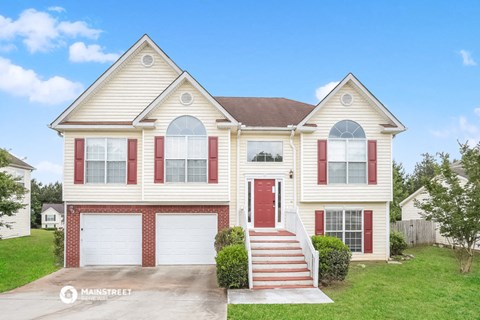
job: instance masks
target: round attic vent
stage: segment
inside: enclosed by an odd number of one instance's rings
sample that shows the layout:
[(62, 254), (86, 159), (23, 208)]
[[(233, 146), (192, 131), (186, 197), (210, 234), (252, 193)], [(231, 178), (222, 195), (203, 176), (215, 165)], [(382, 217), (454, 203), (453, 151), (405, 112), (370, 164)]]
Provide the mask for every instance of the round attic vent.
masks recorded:
[(180, 95), (180, 100), (183, 105), (191, 105), (193, 102), (193, 96), (192, 94), (188, 92), (185, 92)]
[(341, 97), (341, 103), (345, 106), (350, 106), (353, 102), (353, 95), (349, 93), (344, 93)]
[(141, 60), (142, 64), (146, 67), (151, 67), (154, 63), (154, 58), (153, 56), (149, 54), (146, 54), (142, 56)]

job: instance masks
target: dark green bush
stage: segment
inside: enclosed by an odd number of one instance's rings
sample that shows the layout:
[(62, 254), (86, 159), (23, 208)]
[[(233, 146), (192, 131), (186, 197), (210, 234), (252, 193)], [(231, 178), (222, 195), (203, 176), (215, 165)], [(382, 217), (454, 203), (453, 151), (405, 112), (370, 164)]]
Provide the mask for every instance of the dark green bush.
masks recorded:
[(217, 253), (227, 246), (232, 245), (240, 244), (244, 244), (245, 238), (244, 229), (238, 226), (236, 227), (227, 228), (222, 230), (216, 235), (215, 240), (214, 246)]
[(399, 232), (394, 231), (390, 233), (390, 254), (391, 256), (402, 255), (404, 250), (408, 247), (407, 242), (406, 244), (405, 238), (403, 234)]
[(64, 260), (64, 230), (62, 229), (56, 229), (54, 232), (54, 241), (53, 239), (54, 245), (54, 253), (56, 261), (56, 263), (63, 266)]
[(347, 277), (351, 254), (350, 250), (339, 238), (328, 236), (312, 236), (312, 240), (314, 248), (319, 251), (319, 281), (325, 284), (327, 284), (333, 281), (342, 281)]
[(216, 259), (217, 281), (219, 286), (225, 288), (243, 288), (248, 286), (248, 254), (243, 243), (224, 247), (217, 255)]

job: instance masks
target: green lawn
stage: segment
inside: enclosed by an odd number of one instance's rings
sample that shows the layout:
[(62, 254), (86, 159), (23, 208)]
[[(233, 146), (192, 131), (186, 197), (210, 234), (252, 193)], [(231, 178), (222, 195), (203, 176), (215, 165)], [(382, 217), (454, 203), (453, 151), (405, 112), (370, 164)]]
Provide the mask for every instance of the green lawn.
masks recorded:
[(59, 269), (55, 264), (55, 259), (53, 253), (53, 231), (31, 229), (31, 236), (9, 239), (0, 240), (0, 292), (10, 290), (38, 279)]
[(364, 263), (366, 267), (362, 268), (359, 263), (352, 263), (349, 274), (345, 283), (321, 289), (336, 303), (321, 305), (228, 305), (228, 312), (229, 319), (335, 319), (480, 319), (480, 256), (477, 255), (473, 272), (467, 275), (459, 274), (457, 263), (450, 249), (445, 249), (433, 247), (419, 247), (406, 251), (415, 255), (415, 259), (405, 262), (401, 265), (389, 265), (384, 262), (378, 263)]

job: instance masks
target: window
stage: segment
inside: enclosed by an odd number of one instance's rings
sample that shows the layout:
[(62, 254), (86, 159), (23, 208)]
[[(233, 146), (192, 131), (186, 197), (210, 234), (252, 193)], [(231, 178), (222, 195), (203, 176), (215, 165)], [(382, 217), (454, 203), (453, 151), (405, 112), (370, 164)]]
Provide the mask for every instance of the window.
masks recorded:
[(333, 209), (329, 210), (326, 210), (325, 223), (325, 235), (334, 236), (340, 239), (349, 247), (352, 252), (362, 252), (363, 227), (363, 210), (359, 209)]
[(363, 184), (367, 182), (367, 152), (366, 139), (364, 131), (360, 125), (353, 121), (347, 120), (343, 120), (334, 125), (329, 134), (328, 151), (328, 181), (332, 184)]
[(208, 147), (206, 129), (200, 120), (191, 116), (182, 116), (172, 121), (167, 130), (166, 141), (166, 182), (207, 182), (207, 165)]
[(55, 221), (56, 219), (55, 220), (55, 215), (46, 215), (45, 217), (45, 221)]
[(16, 180), (17, 183), (23, 187), (25, 187), (25, 171), (21, 170), (15, 170), (14, 174), (13, 175)]
[(120, 138), (90, 138), (86, 140), (86, 183), (126, 183), (126, 169), (127, 143), (126, 139)]
[(277, 181), (277, 186), (276, 191), (277, 191), (276, 195), (277, 199), (277, 222), (281, 224), (282, 218), (282, 181)]
[(280, 141), (248, 141), (247, 150), (247, 156), (249, 162), (283, 162), (283, 143)]

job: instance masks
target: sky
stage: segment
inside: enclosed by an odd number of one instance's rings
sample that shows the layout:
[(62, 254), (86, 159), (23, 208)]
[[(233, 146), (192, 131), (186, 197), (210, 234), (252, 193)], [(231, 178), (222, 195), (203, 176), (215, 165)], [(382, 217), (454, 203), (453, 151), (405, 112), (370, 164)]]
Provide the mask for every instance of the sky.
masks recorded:
[(47, 126), (85, 89), (97, 79), (117, 58), (146, 33), (183, 69), (188, 71), (213, 95), (283, 97), (315, 104), (351, 71), (409, 129), (395, 137), (394, 144), (394, 159), (404, 165), (409, 174), (424, 153), (446, 152), (458, 159), (458, 141), (474, 144), (480, 140), (480, 1), (337, 1), (199, 1), (68, 1), (0, 0), (0, 145), (35, 167), (33, 177), (44, 183), (62, 180), (63, 139)]

